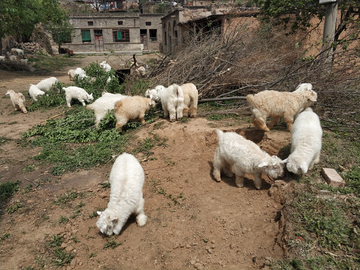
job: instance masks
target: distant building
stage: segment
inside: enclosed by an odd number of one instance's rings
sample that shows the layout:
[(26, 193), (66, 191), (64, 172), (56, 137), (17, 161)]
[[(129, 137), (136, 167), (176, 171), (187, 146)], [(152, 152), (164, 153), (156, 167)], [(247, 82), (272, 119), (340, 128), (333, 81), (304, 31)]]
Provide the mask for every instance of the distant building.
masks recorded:
[(105, 13), (93, 13), (84, 15), (82, 14), (70, 16), (69, 20), (75, 29), (75, 35), (69, 43), (62, 44), (75, 53), (115, 52), (116, 53), (142, 54), (145, 49), (145, 51), (159, 51), (159, 47), (162, 41), (161, 18), (164, 14), (145, 14), (126, 12), (107, 12)]

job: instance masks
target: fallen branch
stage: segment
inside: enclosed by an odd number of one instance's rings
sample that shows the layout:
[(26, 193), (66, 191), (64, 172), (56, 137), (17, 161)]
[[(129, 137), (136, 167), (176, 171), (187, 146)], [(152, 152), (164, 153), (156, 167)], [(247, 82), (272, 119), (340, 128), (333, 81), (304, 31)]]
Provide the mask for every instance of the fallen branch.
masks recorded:
[(231, 100), (236, 100), (243, 99), (243, 100), (247, 98), (244, 96), (233, 96), (235, 97), (230, 97), (218, 98), (202, 99), (197, 102), (200, 103), (209, 102), (216, 101)]
[(63, 113), (58, 114), (47, 119), (40, 122), (44, 122), (57, 117), (65, 113), (65, 111), (61, 112)]

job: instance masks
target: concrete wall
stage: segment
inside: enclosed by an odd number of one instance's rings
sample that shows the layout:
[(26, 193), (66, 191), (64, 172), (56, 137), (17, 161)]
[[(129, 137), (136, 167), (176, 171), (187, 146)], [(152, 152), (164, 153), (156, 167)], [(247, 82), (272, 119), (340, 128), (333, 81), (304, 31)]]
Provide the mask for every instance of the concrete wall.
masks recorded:
[[(153, 51), (157, 51), (159, 50), (159, 46), (162, 42), (163, 35), (162, 30), (161, 17), (163, 17), (163, 14), (141, 14), (140, 17), (140, 28), (142, 32), (146, 32), (146, 34), (141, 35), (142, 42), (144, 45), (144, 50)], [(156, 39), (155, 37), (150, 35), (150, 32), (154, 33), (155, 29), (156, 31)]]

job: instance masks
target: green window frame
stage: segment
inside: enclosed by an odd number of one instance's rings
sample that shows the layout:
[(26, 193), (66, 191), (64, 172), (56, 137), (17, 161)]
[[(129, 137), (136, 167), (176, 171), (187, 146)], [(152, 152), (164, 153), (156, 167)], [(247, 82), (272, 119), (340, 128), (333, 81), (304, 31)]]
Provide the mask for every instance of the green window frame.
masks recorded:
[(91, 42), (91, 35), (90, 30), (81, 30), (82, 40), (83, 44), (85, 42)]

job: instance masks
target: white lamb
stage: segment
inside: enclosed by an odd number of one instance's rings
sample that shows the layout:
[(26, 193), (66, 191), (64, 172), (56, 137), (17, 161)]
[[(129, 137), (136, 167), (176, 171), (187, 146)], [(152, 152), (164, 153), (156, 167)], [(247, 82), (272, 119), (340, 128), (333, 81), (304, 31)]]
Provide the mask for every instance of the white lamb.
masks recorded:
[(15, 109), (15, 111), (21, 110), (23, 113), (27, 113), (27, 111), (24, 105), (25, 99), (24, 95), (21, 93), (16, 93), (16, 92), (12, 90), (8, 90), (6, 94), (7, 95), (9, 95), (12, 103)]
[(129, 120), (140, 119), (141, 124), (145, 124), (144, 116), (145, 118), (145, 113), (155, 106), (155, 102), (149, 98), (138, 96), (131, 97), (127, 97), (120, 100), (115, 103), (114, 107), (116, 120), (117, 120), (116, 127), (114, 128), (119, 128), (119, 132), (122, 132), (122, 128)]
[(92, 110), (94, 111), (96, 120), (95, 121), (95, 126), (97, 129), (100, 123), (100, 122), (105, 116), (107, 112), (114, 109), (114, 104), (118, 101), (127, 96), (119, 94), (104, 93), (100, 98), (96, 99), (93, 103), (86, 106), (87, 109)]
[(67, 74), (68, 74), (70, 82), (71, 80), (72, 82), (76, 74), (75, 73), (75, 69), (70, 69)]
[(28, 61), (28, 59), (20, 59), (20, 63), (26, 65), (27, 65)]
[(236, 177), (235, 182), (237, 187), (244, 187), (244, 176), (246, 173), (253, 174), (255, 179), (254, 182), (257, 189), (261, 189), (261, 174), (264, 173), (274, 178), (280, 177), (283, 173), (283, 169), (285, 161), (283, 161), (276, 156), (271, 156), (262, 150), (253, 142), (244, 138), (240, 135), (234, 132), (228, 132), (224, 133), (223, 131), (216, 129), (216, 133), (219, 139), (217, 147), (215, 151), (213, 166), (213, 175), (216, 181), (221, 182), (221, 169), (225, 172), (227, 176), (231, 177), (233, 175), (232, 168), (233, 167)]
[(108, 61), (103, 61), (100, 63), (100, 67), (102, 68), (107, 72), (111, 71), (111, 66), (106, 62)]
[(5, 56), (0, 56), (0, 61), (5, 61)]
[[(268, 131), (276, 124), (280, 117), (283, 117), (287, 125), (288, 130), (291, 131), (294, 117), (298, 112), (312, 105), (317, 101), (317, 93), (309, 88), (312, 88), (311, 84), (300, 84), (294, 92), (280, 92), (272, 90), (266, 90), (254, 95), (251, 94), (247, 95), (247, 100), (251, 108), (253, 115), (253, 123), (256, 127), (265, 131)], [(266, 122), (268, 116), (273, 117), (271, 122), (267, 127)]]
[(322, 146), (322, 133), (323, 133), (318, 115), (310, 108), (307, 108), (297, 116), (294, 122), (293, 127), (291, 131), (292, 142), (291, 147), (291, 153), (287, 160), (287, 170), (295, 174), (303, 174), (307, 173), (307, 171), (312, 169), (314, 164), (317, 164), (320, 160), (320, 153)]
[(37, 84), (36, 85), (39, 89), (46, 92), (50, 90), (53, 85), (58, 82), (60, 81), (55, 77), (51, 77), (43, 80), (42, 80)]
[(164, 118), (168, 118), (170, 114), (170, 121), (180, 120), (183, 116), (184, 100), (184, 96), (182, 88), (178, 84), (173, 84), (166, 88), (162, 86), (157, 86), (158, 90), (156, 88), (152, 90), (147, 90), (146, 94), (150, 94), (150, 98), (155, 101), (160, 100), (164, 111)]
[(198, 95), (198, 91), (195, 85), (191, 83), (187, 83), (180, 86), (183, 91), (184, 97), (184, 104), (183, 115), (187, 117), (188, 117), (190, 112), (190, 117), (196, 117), (197, 115)]
[(145, 95), (145, 97), (153, 99), (156, 102), (160, 102), (161, 100), (161, 99), (158, 93), (160, 93), (158, 92), (166, 89), (165, 87), (161, 85), (157, 85), (154, 89), (150, 89), (146, 90)]
[(71, 107), (71, 101), (72, 99), (76, 99), (80, 101), (84, 107), (86, 105), (85, 102), (91, 102), (93, 101), (93, 97), (91, 93), (90, 96), (84, 89), (79, 87), (74, 86), (70, 86), (66, 88), (65, 87), (61, 88), (65, 91), (67, 106), (70, 107)]
[(18, 60), (18, 57), (14, 55), (10, 55), (9, 58), (9, 60), (14, 62)]
[(110, 186), (111, 184), (110, 200), (104, 212), (97, 211), (100, 216), (96, 224), (102, 233), (110, 236), (113, 234), (119, 234), (131, 214), (135, 214), (138, 226), (144, 226), (147, 221), (147, 217), (144, 212), (144, 204), (145, 202), (142, 191), (145, 178), (144, 172), (142, 167), (136, 158), (130, 154), (124, 153), (118, 157), (113, 165), (110, 175)]
[(45, 94), (45, 92), (39, 89), (36, 85), (30, 84), (30, 87), (28, 91), (29, 96), (35, 101), (38, 101), (38, 97), (41, 96)]
[(81, 68), (79, 67), (75, 69), (75, 75), (78, 75), (79, 79), (81, 79), (81, 80), (85, 78), (86, 76), (87, 78), (86, 72)]
[(13, 48), (10, 50), (11, 54), (16, 55), (24, 55), (24, 51), (21, 49), (15, 48)]

